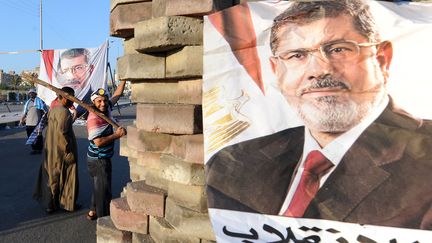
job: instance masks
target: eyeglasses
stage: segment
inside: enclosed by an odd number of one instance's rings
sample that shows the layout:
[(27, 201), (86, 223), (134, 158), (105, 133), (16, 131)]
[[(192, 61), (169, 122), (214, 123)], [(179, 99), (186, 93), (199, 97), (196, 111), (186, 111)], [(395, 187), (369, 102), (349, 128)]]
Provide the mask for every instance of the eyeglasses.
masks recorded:
[(315, 52), (319, 51), (324, 58), (328, 63), (339, 63), (351, 60), (359, 56), (360, 52), (360, 48), (364, 47), (368, 47), (375, 46), (382, 43), (358, 43), (354, 41), (348, 40), (344, 40), (340, 41), (331, 42), (323, 44), (317, 48), (313, 49), (300, 49), (284, 51), (276, 54), (275, 57), (282, 61), (287, 67), (291, 68), (295, 68), (302, 67), (308, 64), (310, 60), (310, 56)]
[(85, 73), (83, 72), (87, 71), (88, 64), (80, 64), (67, 68), (61, 69), (60, 72), (62, 75), (67, 73), (70, 72), (72, 74), (76, 74), (74, 73), (80, 74)]

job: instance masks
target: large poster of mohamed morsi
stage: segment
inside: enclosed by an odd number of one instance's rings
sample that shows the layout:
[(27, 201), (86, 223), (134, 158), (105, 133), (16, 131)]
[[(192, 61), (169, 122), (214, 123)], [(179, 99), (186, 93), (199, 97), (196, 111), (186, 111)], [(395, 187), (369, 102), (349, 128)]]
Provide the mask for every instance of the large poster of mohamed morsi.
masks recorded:
[(264, 1), (245, 3), (205, 17), (203, 102), (205, 159), (209, 213), (218, 242), (429, 242), (432, 236), (432, 124), (431, 95), (432, 79), (429, 73), (430, 67), (432, 27), (432, 3), (342, 0), (338, 1)]

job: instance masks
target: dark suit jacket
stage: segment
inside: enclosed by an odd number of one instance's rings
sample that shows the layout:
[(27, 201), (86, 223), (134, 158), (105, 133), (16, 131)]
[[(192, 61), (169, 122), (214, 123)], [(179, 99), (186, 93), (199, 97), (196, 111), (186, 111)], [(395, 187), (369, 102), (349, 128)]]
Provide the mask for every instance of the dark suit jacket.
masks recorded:
[[(361, 135), (343, 157), (340, 163), (320, 189), (306, 210), (304, 218), (325, 219), (356, 223), (409, 228), (432, 229), (432, 121), (417, 120), (390, 104), (383, 113)], [(277, 133), (243, 142), (224, 148), (213, 156), (206, 164), (208, 202), (210, 208), (216, 208), (277, 215), (284, 201), (295, 169), (302, 155), (304, 140), (304, 127), (283, 130)]]

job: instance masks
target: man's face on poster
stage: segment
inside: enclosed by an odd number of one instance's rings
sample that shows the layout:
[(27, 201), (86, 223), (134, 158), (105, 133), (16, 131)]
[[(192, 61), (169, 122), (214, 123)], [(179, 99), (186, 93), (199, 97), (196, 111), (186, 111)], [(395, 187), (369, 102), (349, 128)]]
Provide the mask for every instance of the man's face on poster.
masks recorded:
[(391, 46), (390, 42), (372, 43), (364, 36), (359, 33), (353, 26), (352, 17), (343, 15), (337, 17), (320, 19), (300, 25), (292, 23), (287, 23), (280, 27), (277, 33), (278, 43), (274, 55), (271, 59), (272, 68), (278, 79), (279, 87), (290, 105), (295, 109), (308, 128), (322, 132), (345, 132), (357, 124), (381, 102), (386, 94), (385, 89), (388, 68), (391, 60)]
[(92, 65), (88, 64), (87, 60), (85, 55), (81, 55), (74, 57), (65, 57), (61, 58), (60, 63), (60, 68), (57, 74), (58, 74), (57, 79), (59, 83), (62, 87), (70, 87), (74, 89), (76, 94), (80, 93), (80, 92), (87, 84), (89, 78), (93, 70)]

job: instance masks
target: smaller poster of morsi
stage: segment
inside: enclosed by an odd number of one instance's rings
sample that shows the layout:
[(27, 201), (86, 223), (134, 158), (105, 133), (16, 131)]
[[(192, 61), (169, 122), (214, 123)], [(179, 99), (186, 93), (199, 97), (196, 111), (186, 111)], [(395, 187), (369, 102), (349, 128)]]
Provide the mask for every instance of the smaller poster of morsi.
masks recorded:
[[(58, 88), (61, 88), (66, 86), (74, 89), (75, 93), (75, 97), (87, 103), (91, 103), (90, 98), (91, 93), (99, 88), (107, 89), (107, 52), (108, 42), (106, 42), (97, 48), (75, 48), (52, 50), (43, 50), (41, 57), (40, 66), (39, 79), (40, 79)], [(47, 88), (39, 85), (37, 90), (38, 96), (44, 100), (49, 106), (56, 97), (56, 94)]]

